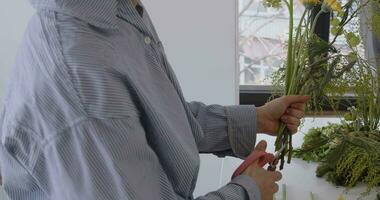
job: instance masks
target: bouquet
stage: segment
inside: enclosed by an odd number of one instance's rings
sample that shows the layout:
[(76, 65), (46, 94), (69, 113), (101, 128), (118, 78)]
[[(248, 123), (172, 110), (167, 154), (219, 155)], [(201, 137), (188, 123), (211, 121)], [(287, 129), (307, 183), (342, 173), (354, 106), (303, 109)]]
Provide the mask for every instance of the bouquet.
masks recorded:
[[(337, 0), (301, 0), (305, 9), (298, 24), (294, 29), (293, 0), (266, 0), (264, 4), (270, 7), (279, 7), (285, 5), (289, 12), (289, 33), (288, 37), (286, 62), (284, 64), (274, 76), (275, 84), (284, 89), (284, 95), (307, 95), (311, 96), (311, 101), (308, 106), (309, 109), (318, 110), (322, 107), (322, 102), (333, 102), (328, 96), (337, 95), (342, 95), (353, 85), (346, 81), (353, 74), (358, 70), (358, 63), (366, 61), (361, 56), (357, 48), (360, 44), (360, 39), (359, 34), (346, 26), (350, 21), (357, 16), (360, 10), (369, 3), (369, 1), (363, 2), (356, 0), (349, 0), (343, 5)], [(280, 169), (283, 169), (286, 154), (288, 157), (288, 163), (292, 162), (291, 161), (293, 149), (292, 144), (292, 135), (286, 128), (284, 124), (281, 124), (278, 133), (275, 144), (277, 151), (285, 145), (285, 150), (281, 154)], [(326, 41), (320, 38), (315, 32), (316, 26), (319, 19), (324, 14), (330, 15), (331, 33), (334, 38), (330, 41)], [(336, 47), (336, 40), (343, 37), (346, 42), (347, 49), (344, 51)], [(364, 69), (368, 72), (372, 69)]]

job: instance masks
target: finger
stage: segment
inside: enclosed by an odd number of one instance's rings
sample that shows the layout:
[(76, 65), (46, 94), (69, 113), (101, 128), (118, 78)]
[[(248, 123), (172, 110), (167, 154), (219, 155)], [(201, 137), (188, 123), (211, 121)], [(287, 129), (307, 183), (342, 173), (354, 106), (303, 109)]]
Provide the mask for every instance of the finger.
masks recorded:
[(261, 140), (256, 146), (254, 150), (259, 151), (265, 151), (267, 147), (267, 142), (265, 140)]
[(273, 154), (269, 153), (268, 152), (265, 156), (265, 162), (268, 163), (273, 163), (275, 160), (275, 156)]
[(278, 192), (279, 188), (278, 184), (276, 183), (274, 183), (271, 188), (271, 192), (274, 194)]
[(268, 172), (269, 174), (269, 176), (270, 180), (275, 181), (277, 181), (281, 179), (281, 173), (277, 171), (272, 171)]
[(304, 112), (301, 110), (290, 108), (286, 110), (286, 114), (297, 118), (300, 119), (304, 117)]
[(292, 116), (286, 115), (281, 117), (281, 121), (285, 123), (286, 124), (288, 124), (293, 125), (298, 127), (301, 123), (300, 119), (297, 118)]
[(291, 104), (290, 107), (296, 109), (303, 111), (305, 111), (306, 104), (304, 103), (293, 103), (295, 104)]
[[(254, 150), (252, 153), (252, 154), (255, 153), (254, 151), (265, 151), (267, 147), (267, 142), (265, 140), (261, 140), (256, 146)], [(261, 166), (259, 164), (260, 160), (261, 159), (258, 159), (252, 162), (252, 166), (259, 167)]]
[(282, 178), (282, 173), (278, 171), (274, 171), (273, 174), (273, 180), (276, 181), (276, 182), (281, 180)]
[(286, 124), (287, 129), (293, 134), (294, 134), (298, 132), (298, 126), (293, 125), (289, 124)]
[(310, 96), (296, 95), (288, 95), (283, 97), (284, 99), (287, 103), (289, 105), (296, 103), (306, 103), (310, 98)]

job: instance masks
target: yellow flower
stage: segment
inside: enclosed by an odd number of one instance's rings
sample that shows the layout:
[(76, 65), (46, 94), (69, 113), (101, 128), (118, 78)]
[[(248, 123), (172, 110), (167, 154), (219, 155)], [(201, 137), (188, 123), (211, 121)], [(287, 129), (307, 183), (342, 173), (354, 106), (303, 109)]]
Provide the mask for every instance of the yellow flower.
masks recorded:
[(300, 0), (300, 1), (305, 7), (310, 9), (314, 6), (319, 4), (322, 2), (319, 0)]
[(341, 12), (340, 11), (342, 10), (341, 5), (339, 2), (335, 2), (335, 3), (331, 5), (331, 8), (335, 11)]
[(340, 12), (342, 10), (340, 2), (337, 0), (324, 0), (322, 7), (326, 12), (329, 10), (331, 10)]

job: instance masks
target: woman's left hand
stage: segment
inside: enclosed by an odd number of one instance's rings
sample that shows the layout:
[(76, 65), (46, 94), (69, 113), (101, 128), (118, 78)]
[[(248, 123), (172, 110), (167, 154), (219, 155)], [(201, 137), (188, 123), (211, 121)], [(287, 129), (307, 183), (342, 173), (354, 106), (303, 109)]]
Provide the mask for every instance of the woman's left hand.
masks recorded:
[(310, 98), (309, 96), (295, 95), (288, 95), (290, 96), (285, 96), (275, 99), (256, 109), (257, 115), (257, 127), (258, 133), (264, 133), (275, 136), (279, 127), (280, 121), (284, 122), (289, 131), (296, 134), (301, 123), (301, 119), (305, 116), (305, 106), (307, 102)]

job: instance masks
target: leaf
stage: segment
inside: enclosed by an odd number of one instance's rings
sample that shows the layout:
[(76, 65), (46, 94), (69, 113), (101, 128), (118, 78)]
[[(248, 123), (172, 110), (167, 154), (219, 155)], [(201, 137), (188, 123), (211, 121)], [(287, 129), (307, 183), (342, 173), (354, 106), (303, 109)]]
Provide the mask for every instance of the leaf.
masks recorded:
[(339, 19), (335, 18), (330, 21), (330, 22), (332, 26), (339, 26), (340, 23)]
[(282, 4), (281, 6), (281, 0), (264, 0), (263, 3), (264, 6), (269, 7), (277, 8), (281, 8)]
[(354, 119), (353, 114), (351, 113), (348, 113), (344, 114), (344, 120), (349, 121), (353, 121)]
[(341, 27), (337, 27), (335, 26), (331, 28), (331, 34), (335, 36), (340, 35), (343, 33), (342, 29), (339, 28)]
[(318, 177), (322, 177), (329, 172), (335, 171), (334, 170), (334, 168), (333, 168), (328, 165), (321, 164), (323, 165), (318, 166), (316, 170), (316, 176)]
[(355, 37), (357, 36), (350, 38), (350, 40), (348, 42), (351, 47), (355, 47), (360, 44), (360, 40), (359, 37)]
[(349, 62), (351, 63), (352, 62), (356, 62), (357, 61), (357, 57), (356, 53), (352, 52), (350, 52), (347, 57)]
[(355, 47), (360, 44), (360, 39), (357, 35), (352, 32), (350, 32), (346, 34), (346, 39), (348, 43), (351, 47)]
[(325, 163), (331, 167), (335, 168), (335, 167), (341, 158), (344, 154), (346, 150), (346, 143), (347, 142), (343, 141), (334, 148), (336, 149), (334, 149), (326, 156)]

